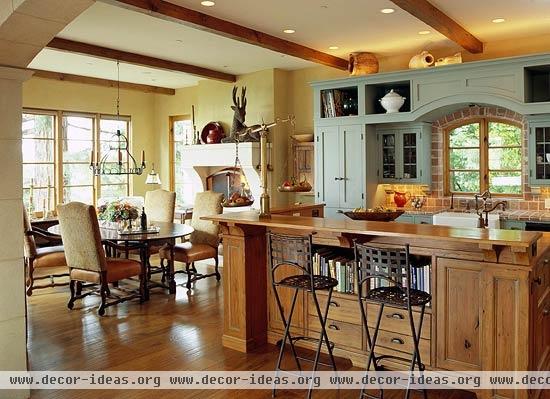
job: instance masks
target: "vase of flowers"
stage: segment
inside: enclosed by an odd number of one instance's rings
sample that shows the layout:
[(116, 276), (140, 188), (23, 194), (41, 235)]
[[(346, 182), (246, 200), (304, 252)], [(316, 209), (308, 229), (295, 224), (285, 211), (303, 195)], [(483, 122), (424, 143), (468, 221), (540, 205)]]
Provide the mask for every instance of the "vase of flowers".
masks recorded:
[(129, 229), (133, 220), (136, 220), (139, 216), (139, 212), (138, 208), (125, 201), (117, 200), (100, 206), (98, 209), (98, 216), (99, 220), (114, 224), (116, 224), (118, 228), (122, 230)]

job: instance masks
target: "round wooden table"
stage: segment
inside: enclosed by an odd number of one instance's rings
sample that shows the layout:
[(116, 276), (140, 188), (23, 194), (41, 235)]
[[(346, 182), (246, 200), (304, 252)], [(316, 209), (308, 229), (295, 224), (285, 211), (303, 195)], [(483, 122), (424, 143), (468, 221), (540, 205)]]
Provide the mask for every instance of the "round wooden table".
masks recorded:
[[(149, 259), (151, 245), (152, 246), (168, 245), (172, 251), (177, 239), (187, 236), (195, 230), (189, 225), (177, 223), (156, 222), (152, 221), (150, 224), (159, 228), (159, 232), (145, 233), (136, 232), (131, 234), (120, 233), (115, 229), (100, 226), (101, 241), (108, 247), (109, 244), (115, 244), (123, 247), (129, 250), (134, 249), (139, 249), (141, 261), (147, 268)], [(167, 285), (149, 280), (145, 290), (145, 299), (149, 299), (149, 288), (156, 287), (163, 287), (168, 289), (171, 294), (175, 294), (176, 288), (174, 277), (174, 263), (171, 259), (168, 263)], [(48, 228), (48, 232), (61, 236), (60, 224)], [(174, 258), (173, 253), (171, 258)]]

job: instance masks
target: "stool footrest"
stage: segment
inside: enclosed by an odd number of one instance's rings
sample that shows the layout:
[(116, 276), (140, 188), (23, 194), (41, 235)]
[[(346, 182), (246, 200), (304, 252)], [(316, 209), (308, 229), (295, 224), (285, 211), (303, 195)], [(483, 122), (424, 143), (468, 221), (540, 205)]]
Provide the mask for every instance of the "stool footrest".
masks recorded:
[[(400, 360), (406, 362), (411, 362), (412, 360), (413, 359), (392, 355), (383, 355), (377, 356), (375, 355), (374, 359), (376, 364), (379, 360), (387, 359), (391, 359)], [(425, 366), (422, 362), (421, 364), (417, 364), (419, 371), (423, 371), (425, 370)]]
[[(303, 336), (300, 336), (296, 337), (292, 337), (291, 339), (293, 342), (301, 340), (309, 342), (313, 342), (318, 343), (320, 339), (319, 338), (307, 337)], [(328, 343), (331, 349), (334, 348), (334, 343), (330, 341)]]

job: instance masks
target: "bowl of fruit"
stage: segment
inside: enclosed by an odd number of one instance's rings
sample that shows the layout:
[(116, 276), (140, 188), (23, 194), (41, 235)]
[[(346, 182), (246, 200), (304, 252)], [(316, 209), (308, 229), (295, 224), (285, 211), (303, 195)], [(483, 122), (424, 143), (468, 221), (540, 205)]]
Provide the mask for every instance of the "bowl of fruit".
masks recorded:
[(250, 193), (244, 187), (240, 191), (236, 191), (232, 193), (229, 197), (222, 202), (222, 207), (240, 207), (249, 206), (254, 203), (254, 199)]
[(354, 220), (379, 221), (393, 221), (404, 213), (404, 210), (397, 210), (380, 206), (375, 208), (370, 209), (360, 208), (356, 208), (352, 211), (344, 212), (346, 216)]
[(302, 181), (298, 182), (296, 178), (292, 177), (290, 180), (286, 180), (277, 188), (279, 192), (307, 192), (311, 191), (312, 187), (305, 177)]

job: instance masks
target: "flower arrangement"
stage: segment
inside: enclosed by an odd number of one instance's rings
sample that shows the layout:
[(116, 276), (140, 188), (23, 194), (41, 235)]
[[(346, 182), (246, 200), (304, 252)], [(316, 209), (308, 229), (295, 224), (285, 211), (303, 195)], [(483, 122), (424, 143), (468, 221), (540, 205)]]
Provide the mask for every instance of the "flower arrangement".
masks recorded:
[(138, 208), (125, 201), (117, 200), (100, 206), (98, 209), (98, 219), (111, 222), (119, 222), (138, 219), (139, 215), (139, 211)]

